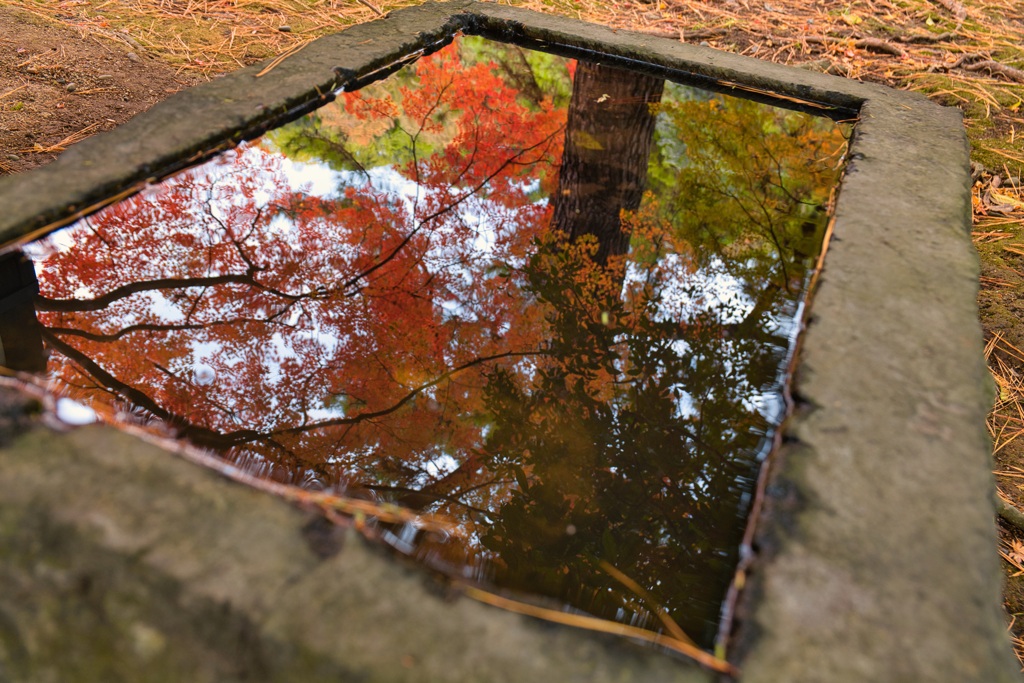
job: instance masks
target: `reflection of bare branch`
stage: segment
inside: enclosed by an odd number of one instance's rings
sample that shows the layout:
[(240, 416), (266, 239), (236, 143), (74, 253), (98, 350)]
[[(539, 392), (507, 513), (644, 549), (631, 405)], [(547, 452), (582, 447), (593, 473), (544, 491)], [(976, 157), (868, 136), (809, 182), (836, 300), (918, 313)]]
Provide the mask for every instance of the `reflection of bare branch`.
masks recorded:
[[(816, 206), (817, 202), (806, 200), (794, 195), (786, 185), (782, 162), (767, 143), (767, 139), (760, 139), (760, 149), (767, 154), (774, 164), (773, 169), (778, 180), (770, 183), (786, 196), (789, 200), (795, 204), (807, 206)], [(814, 158), (818, 158), (820, 154), (816, 153)], [(840, 150), (845, 146), (843, 145)]]
[[(211, 429), (194, 424), (184, 417), (166, 409), (144, 392), (118, 379), (86, 355), (44, 329), (42, 335), (50, 346), (80, 366), (86, 373), (97, 381), (96, 387), (117, 395), (180, 431), (180, 435), (187, 438), (197, 445), (224, 451), (244, 443), (259, 442), (272, 447), (292, 459), (295, 464), (303, 464), (302, 460), (298, 455), (275, 439), (272, 434), (261, 433), (254, 430), (238, 430), (226, 435)], [(184, 381), (160, 366), (154, 363), (155, 367), (180, 381)]]
[(423, 131), (430, 116), (440, 107), (444, 93), (451, 87), (454, 81), (451, 78), (440, 90), (435, 101), (424, 114), (419, 124), (418, 129), (414, 135), (405, 130), (399, 125), (399, 129), (410, 137), (411, 145), (410, 151), (412, 156), (412, 169), (414, 173), (414, 180), (416, 187), (416, 195), (413, 202), (413, 216), (415, 216), (420, 200), (420, 189), (422, 186), (421, 179), (419, 175), (419, 164), (417, 156), (417, 144), (419, 137)]
[(364, 165), (349, 151), (344, 142), (334, 140), (320, 133), (319, 127), (310, 132), (303, 131), (302, 138), (322, 143), (341, 156), (343, 160), (355, 166), (357, 172), (364, 176), (367, 181), (371, 179), (368, 171)]
[(99, 231), (93, 224), (92, 217), (90, 216), (85, 216), (81, 221), (84, 226), (111, 251), (114, 251), (114, 247)]
[(425, 391), (440, 384), (460, 372), (475, 366), (494, 361), (509, 358), (518, 358), (534, 356), (549, 355), (548, 351), (528, 351), (526, 352), (508, 352), (480, 357), (453, 368), (443, 373), (434, 379), (411, 390), (403, 397), (387, 408), (343, 418), (335, 418), (312, 423), (303, 426), (281, 429), (270, 433), (275, 435), (296, 434), (326, 427), (345, 425), (372, 420), (395, 412)]
[(472, 148), (470, 152), (470, 156), (464, 167), (449, 184), (452, 187), (457, 186), (465, 175), (472, 167), (475, 162), (478, 149), (479, 149), (479, 122), (478, 117), (474, 117), (473, 122), (473, 127), (474, 139)]
[(518, 63), (514, 65), (507, 59), (496, 58), (496, 62), (500, 67), (503, 73), (513, 80), (518, 90), (534, 104), (540, 105), (544, 98), (544, 93), (537, 82), (535, 74), (526, 57), (526, 52), (523, 48), (516, 46), (510, 46), (509, 54), (515, 56)]
[(50, 330), (44, 328), (41, 335), (51, 347), (80, 366), (105, 389), (140, 407), (156, 417), (181, 430), (182, 434), (199, 445), (225, 450), (245, 443), (260, 442), (272, 445), (294, 457), (293, 453), (277, 441), (276, 436), (295, 435), (327, 427), (349, 425), (371, 421), (395, 412), (425, 391), (441, 383), (462, 371), (478, 365), (507, 358), (518, 358), (548, 354), (544, 351), (509, 352), (476, 358), (441, 374), (434, 379), (413, 389), (389, 407), (351, 417), (329, 419), (266, 432), (249, 429), (244, 429), (223, 433), (190, 423), (186, 418), (167, 409), (144, 392), (120, 380), (82, 352), (62, 340)]
[(400, 494), (399, 503), (402, 507), (412, 509), (422, 513), (429, 503), (421, 505), (409, 505), (408, 501), (412, 498), (430, 499), (430, 503), (445, 502), (461, 507), (470, 512), (488, 515), (494, 515), (493, 511), (477, 507), (463, 501), (460, 497), (477, 489), (496, 484), (500, 485), (510, 483), (506, 480), (491, 479), (467, 490), (446, 494), (433, 492), (426, 489), (419, 489), (397, 486), (366, 484), (360, 484), (352, 485), (352, 488), (360, 488), (377, 492), (383, 492)]
[(755, 202), (764, 216), (766, 223), (761, 223), (751, 210), (747, 207), (742, 198), (731, 192), (719, 187), (704, 186), (709, 190), (734, 201), (739, 208), (753, 225), (761, 227), (768, 232), (770, 238), (778, 253), (778, 262), (782, 270), (784, 285), (787, 291), (791, 291), (789, 281), (788, 269), (786, 265), (786, 254), (775, 232), (771, 214), (761, 199), (756, 199), (756, 193), (751, 192), (755, 197)]
[(198, 308), (199, 305), (209, 288), (203, 288), (197, 297), (196, 296), (184, 318), (188, 321), (191, 321), (193, 316)]
[(243, 324), (275, 325), (290, 329), (294, 327), (272, 319), (235, 318), (235, 319), (218, 320), (202, 323), (168, 324), (140, 324), (127, 326), (115, 332), (107, 334), (96, 333), (74, 328), (48, 326), (47, 329), (54, 334), (77, 337), (100, 343), (114, 342), (126, 336), (139, 332), (157, 332), (161, 333), (170, 332), (209, 329), (222, 326), (228, 327)]
[(35, 299), (36, 309), (42, 311), (71, 312), (96, 311), (106, 308), (115, 302), (143, 292), (179, 289), (198, 287), (210, 287), (225, 284), (243, 284), (286, 299), (297, 300), (307, 295), (293, 295), (282, 292), (258, 282), (250, 273), (204, 277), (182, 278), (160, 278), (126, 284), (98, 297), (86, 300), (72, 299), (51, 299), (40, 296)]
[[(230, 439), (215, 431), (191, 424), (183, 417), (168, 410), (142, 391), (120, 380), (82, 352), (68, 344), (44, 328), (42, 335), (47, 344), (63, 355), (77, 364), (89, 375), (97, 381), (97, 386), (128, 401), (180, 430), (198, 445), (226, 449), (243, 440), (236, 436)], [(263, 436), (253, 430), (242, 430), (248, 433), (249, 438), (245, 441), (257, 441)]]
[(502, 163), (499, 167), (470, 189), (465, 192), (450, 203), (429, 214), (419, 221), (417, 226), (411, 230), (389, 254), (370, 267), (350, 278), (338, 289), (345, 290), (356, 285), (359, 281), (368, 276), (388, 263), (429, 223), (450, 212), (476, 194), (507, 168), (529, 152), (549, 143), (561, 130), (561, 128), (536, 143), (518, 151)]

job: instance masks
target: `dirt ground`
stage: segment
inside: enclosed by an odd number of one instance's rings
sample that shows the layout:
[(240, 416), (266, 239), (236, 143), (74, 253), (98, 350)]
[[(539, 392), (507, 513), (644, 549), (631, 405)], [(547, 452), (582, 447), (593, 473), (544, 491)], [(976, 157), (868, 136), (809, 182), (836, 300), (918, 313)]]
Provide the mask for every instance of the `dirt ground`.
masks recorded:
[(134, 49), (129, 39), (109, 39), (43, 20), (16, 9), (0, 7), (0, 173), (22, 172), (52, 160), (69, 145), (93, 133), (114, 128), (171, 94), (200, 80), (195, 76), (180, 75), (171, 67)]

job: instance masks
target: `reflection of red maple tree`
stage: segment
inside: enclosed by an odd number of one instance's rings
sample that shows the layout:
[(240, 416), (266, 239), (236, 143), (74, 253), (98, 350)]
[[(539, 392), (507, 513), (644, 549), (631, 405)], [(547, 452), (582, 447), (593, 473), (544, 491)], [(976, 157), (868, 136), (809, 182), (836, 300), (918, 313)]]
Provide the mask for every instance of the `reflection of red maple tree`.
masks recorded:
[[(482, 372), (489, 361), (512, 362), (537, 350), (535, 312), (512, 296), (515, 268), (549, 212), (547, 205), (527, 199), (531, 177), (555, 182), (564, 115), (547, 106), (527, 108), (485, 63), (460, 71), (445, 54), (416, 64), (417, 87), (401, 89), (402, 121), (418, 125), (407, 133), (413, 158), (388, 172), (419, 184), (413, 196), (379, 190), (372, 179), (348, 185), (341, 197), (310, 197), (296, 188), (294, 167), (256, 146), (184, 175), (149, 196), (125, 202), (87, 220), (76, 233), (74, 250), (54, 251), (40, 272), (40, 313), (50, 344), (65, 356), (55, 356), (53, 369), (84, 396), (111, 392), (180, 427), (196, 442), (287, 465), (278, 472), (294, 471), (297, 462), (333, 480), (389, 481), (388, 466), (406, 482), (410, 470), (429, 471), (440, 453), (467, 453), (479, 446), (480, 426), (474, 423)], [(388, 97), (365, 91), (344, 94), (344, 112), (359, 119), (397, 113)], [(442, 149), (422, 159), (417, 155), (418, 138), (445, 139)], [(341, 472), (328, 472), (333, 457), (353, 453)]]

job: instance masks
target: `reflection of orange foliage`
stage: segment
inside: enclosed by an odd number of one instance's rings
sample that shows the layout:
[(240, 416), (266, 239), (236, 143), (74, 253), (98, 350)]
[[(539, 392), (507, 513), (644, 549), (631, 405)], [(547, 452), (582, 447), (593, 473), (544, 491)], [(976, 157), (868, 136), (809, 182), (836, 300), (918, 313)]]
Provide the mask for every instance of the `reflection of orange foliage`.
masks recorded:
[(667, 218), (661, 200), (655, 193), (647, 191), (639, 209), (634, 212), (623, 211), (621, 216), (623, 230), (631, 234), (630, 258), (639, 265), (645, 267), (650, 266), (667, 253), (674, 253), (684, 256), (681, 260), (688, 268), (687, 273), (692, 275), (696, 270), (692, 245), (680, 236), (675, 227)]
[[(43, 296), (52, 302), (39, 316), (51, 329), (50, 340), (75, 358), (54, 356), (53, 366), (80, 396), (130, 395), (146, 410), (180, 425), (198, 441), (271, 462), (314, 469), (329, 480), (355, 477), (358, 482), (403, 481), (444, 452), (458, 458), (480, 446), (480, 391), (489, 365), (514, 362), (540, 347), (543, 312), (519, 299), (514, 262), (522, 261), (550, 209), (527, 198), (523, 178), (554, 179), (565, 112), (527, 109), (488, 64), (456, 69), (454, 49), (414, 65), (415, 88), (401, 88), (397, 102), (381, 87), (342, 95), (343, 107), (318, 111), (321, 125), (343, 124), (346, 143), (371, 142), (397, 125), (409, 127), (406, 143), (412, 148), (426, 131), (443, 146), (395, 170), (420, 183), (415, 206), (368, 184), (348, 186), (337, 200), (296, 193), (282, 164), (256, 147), (178, 177), (153, 196), (129, 201), (98, 215), (76, 235), (76, 249), (51, 254), (40, 277)], [(76, 305), (76, 289), (83, 298), (109, 298), (107, 306)], [(207, 365), (214, 381), (197, 382), (195, 366)], [(346, 466), (331, 468), (328, 462), (343, 451), (351, 454)], [(111, 388), (104, 372), (125, 385)], [(489, 240), (488, 252), (475, 246), (479, 239)], [(310, 409), (333, 415), (310, 419)]]

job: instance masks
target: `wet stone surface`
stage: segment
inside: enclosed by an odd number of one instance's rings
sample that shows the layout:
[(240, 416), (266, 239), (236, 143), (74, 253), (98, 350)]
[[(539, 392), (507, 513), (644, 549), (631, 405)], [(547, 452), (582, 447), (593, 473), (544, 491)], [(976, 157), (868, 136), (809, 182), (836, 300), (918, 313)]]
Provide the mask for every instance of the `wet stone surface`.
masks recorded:
[(521, 594), (542, 596), (598, 616), (662, 631), (662, 611), (703, 646), (710, 646), (741, 538), (753, 483), (783, 412), (782, 384), (847, 141), (832, 121), (694, 89), (665, 80), (464, 36), (440, 51), (279, 129), (40, 240), (4, 262), (4, 301), (14, 324), (0, 330), (8, 368), (48, 373), (60, 393), (122, 420), (168, 429), (249, 472), (284, 482), (399, 506), (447, 523), (443, 533), (414, 524), (378, 525), (380, 537), (437, 570)]

